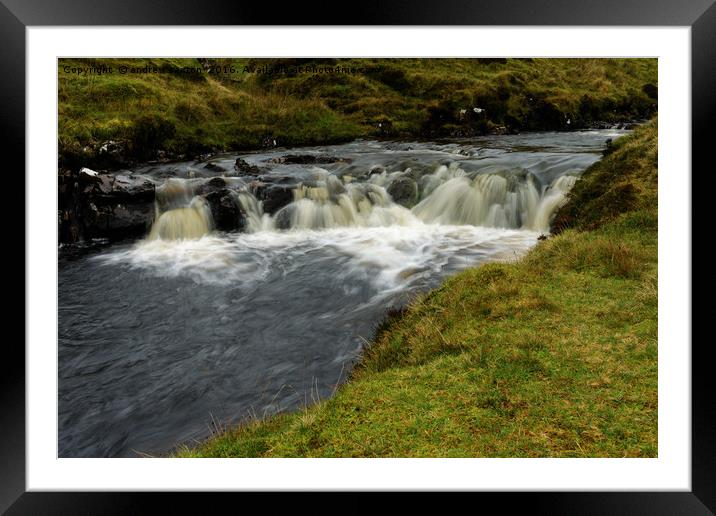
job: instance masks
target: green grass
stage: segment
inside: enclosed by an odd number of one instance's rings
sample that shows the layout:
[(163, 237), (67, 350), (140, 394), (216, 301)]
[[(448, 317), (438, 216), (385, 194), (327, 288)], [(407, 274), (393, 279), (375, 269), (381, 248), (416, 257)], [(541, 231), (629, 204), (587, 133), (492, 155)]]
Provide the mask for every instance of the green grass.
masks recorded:
[[(655, 120), (616, 142), (609, 155), (586, 171), (559, 216), (565, 219), (560, 234), (538, 244), (524, 259), (511, 263), (491, 263), (462, 272), (386, 320), (349, 379), (332, 398), (291, 414), (285, 414), (231, 428), (193, 448), (183, 447), (175, 453), (180, 457), (657, 457), (657, 246), (656, 163), (657, 125)], [(619, 185), (633, 185), (627, 201), (610, 210)]]
[[(628, 120), (651, 117), (657, 109), (657, 59), (343, 59), (210, 59), (215, 66), (233, 66), (237, 73), (197, 74), (161, 73), (120, 75), (119, 66), (162, 66), (173, 70), (200, 66), (198, 59), (60, 59), (58, 64), (59, 156), (61, 166), (92, 166), (103, 142), (110, 140), (127, 142), (129, 157), (139, 161), (154, 158), (160, 149), (175, 157), (206, 152), (260, 148), (266, 140), (276, 139), (281, 146), (335, 143), (359, 137), (433, 137), (478, 134), (501, 131), (579, 128), (594, 121)], [(360, 67), (361, 74), (274, 74), (244, 73), (244, 67), (299, 65)], [(112, 66), (115, 73), (79, 76), (65, 71), (65, 67), (83, 67), (102, 65)], [(476, 117), (471, 108), (484, 108), (484, 113)]]

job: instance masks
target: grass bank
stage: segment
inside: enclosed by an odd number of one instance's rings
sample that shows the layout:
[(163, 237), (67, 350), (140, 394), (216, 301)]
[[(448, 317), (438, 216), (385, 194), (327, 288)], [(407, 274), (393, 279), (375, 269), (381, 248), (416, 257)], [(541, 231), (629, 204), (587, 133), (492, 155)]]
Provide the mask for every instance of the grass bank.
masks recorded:
[(614, 143), (603, 160), (589, 168), (574, 188), (568, 204), (558, 212), (559, 234), (539, 243), (527, 256), (517, 262), (488, 264), (461, 272), (384, 322), (351, 377), (332, 398), (293, 414), (284, 414), (232, 428), (194, 448), (179, 449), (179, 457), (657, 457), (657, 124), (655, 120)]
[[(60, 167), (92, 166), (112, 168), (123, 165), (123, 161), (144, 161), (163, 157), (176, 158), (210, 152), (259, 148), (269, 145), (289, 146), (333, 143), (361, 137), (441, 137), (530, 130), (558, 130), (585, 127), (598, 121), (615, 122), (649, 118), (657, 111), (657, 59), (59, 59), (58, 66), (59, 142)], [(350, 73), (327, 72), (337, 66)]]

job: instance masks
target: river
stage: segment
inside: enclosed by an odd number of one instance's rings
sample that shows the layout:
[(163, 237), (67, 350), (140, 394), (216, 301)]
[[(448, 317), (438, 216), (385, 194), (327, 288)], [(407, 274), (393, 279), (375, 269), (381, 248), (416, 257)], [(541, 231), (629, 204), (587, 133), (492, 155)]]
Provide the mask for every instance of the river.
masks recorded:
[[(143, 240), (113, 244), (79, 257), (59, 257), (59, 457), (130, 457), (165, 454), (178, 444), (205, 438), (214, 427), (301, 407), (330, 396), (347, 375), (388, 308), (402, 306), (419, 293), (438, 286), (447, 275), (487, 261), (513, 259), (524, 254), (549, 227), (550, 219), (581, 172), (600, 158), (606, 140), (626, 133), (614, 130), (492, 136), (444, 143), (357, 141), (347, 144), (211, 157), (212, 167), (192, 162), (145, 166), (132, 172), (157, 184), (156, 222)], [(244, 232), (212, 232), (213, 220), (205, 199), (193, 193), (214, 176), (224, 176), (246, 217)], [(250, 192), (257, 179), (230, 172), (237, 157), (293, 189), (293, 201), (272, 215), (263, 212), (262, 204)], [(334, 156), (338, 161), (308, 164), (281, 159), (285, 155)], [(401, 195), (401, 206), (388, 192)]]

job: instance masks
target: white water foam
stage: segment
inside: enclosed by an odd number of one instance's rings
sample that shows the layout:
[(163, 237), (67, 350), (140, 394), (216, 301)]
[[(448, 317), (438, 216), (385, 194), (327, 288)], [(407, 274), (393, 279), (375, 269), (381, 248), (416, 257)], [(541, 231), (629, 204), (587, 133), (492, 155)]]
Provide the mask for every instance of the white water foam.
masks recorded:
[(524, 230), (509, 230), (468, 226), (452, 226), (419, 223), (411, 226), (363, 227), (349, 227), (320, 230), (266, 231), (248, 234), (207, 235), (199, 239), (169, 240), (157, 239), (144, 241), (132, 247), (100, 255), (94, 258), (108, 264), (125, 265), (144, 270), (154, 275), (165, 277), (188, 276), (197, 283), (210, 284), (234, 284), (246, 287), (254, 286), (264, 280), (271, 271), (281, 270), (284, 276), (295, 273), (314, 255), (327, 259), (333, 257), (341, 260), (343, 271), (363, 276), (381, 293), (403, 288), (417, 278), (438, 272), (452, 260), (454, 269), (459, 269), (487, 259), (505, 259), (519, 256), (536, 242), (537, 233)]

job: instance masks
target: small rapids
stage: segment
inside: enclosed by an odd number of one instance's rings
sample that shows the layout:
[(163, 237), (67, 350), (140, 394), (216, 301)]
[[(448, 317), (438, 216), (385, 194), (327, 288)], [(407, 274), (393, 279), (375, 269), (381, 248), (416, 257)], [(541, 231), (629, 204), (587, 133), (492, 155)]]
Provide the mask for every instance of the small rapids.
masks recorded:
[(420, 223), (410, 211), (403, 207), (394, 203), (384, 188), (368, 183), (351, 183), (343, 185), (339, 179), (332, 175), (326, 175), (325, 171), (317, 170), (317, 186), (299, 186), (294, 192), (294, 202), (281, 210), (276, 215), (279, 225), (286, 229), (320, 229), (346, 227), (412, 226)]
[(174, 208), (159, 215), (151, 230), (148, 238), (149, 240), (162, 239), (174, 240), (185, 239), (195, 239), (200, 238), (210, 232), (212, 227), (211, 213), (207, 204), (201, 197), (195, 197), (187, 207)]
[[(159, 454), (208, 435), (213, 421), (228, 424), (298, 408), (330, 396), (345, 379), (388, 308), (403, 306), (416, 296), (440, 285), (448, 275), (484, 262), (515, 259), (526, 253), (549, 228), (555, 213), (583, 171), (598, 160), (606, 139), (622, 133), (611, 131), (589, 131), (578, 133), (538, 133), (442, 143), (356, 141), (348, 144), (290, 150), (294, 153), (342, 159), (299, 163), (284, 159), (287, 149), (214, 157), (209, 168), (205, 162), (150, 165), (131, 171), (155, 183), (155, 219), (143, 240), (113, 244), (92, 254), (59, 259), (59, 442), (59, 457), (135, 457), (142, 453)], [(260, 175), (243, 176), (233, 168), (238, 157), (260, 170)]]
[[(365, 182), (354, 182), (351, 176), (342, 180), (324, 169), (313, 168), (313, 179), (309, 184), (299, 183), (293, 190), (293, 201), (273, 216), (263, 213), (262, 204), (247, 188), (231, 193), (247, 220), (246, 232), (353, 227), (415, 226), (423, 224), (464, 225), (547, 232), (554, 213), (565, 202), (567, 194), (576, 181), (576, 175), (560, 175), (547, 185), (542, 186), (532, 173), (522, 171), (508, 171), (502, 174), (490, 173), (469, 176), (453, 163), (450, 167), (440, 166), (436, 171), (421, 178), (423, 199), (411, 209), (396, 203), (386, 189), (391, 180), (384, 173)], [(201, 196), (193, 196), (191, 186), (174, 180), (158, 191), (157, 217), (149, 235), (148, 240), (159, 238), (171, 240), (200, 238), (212, 231), (211, 209)], [(185, 201), (177, 206), (177, 199)]]

